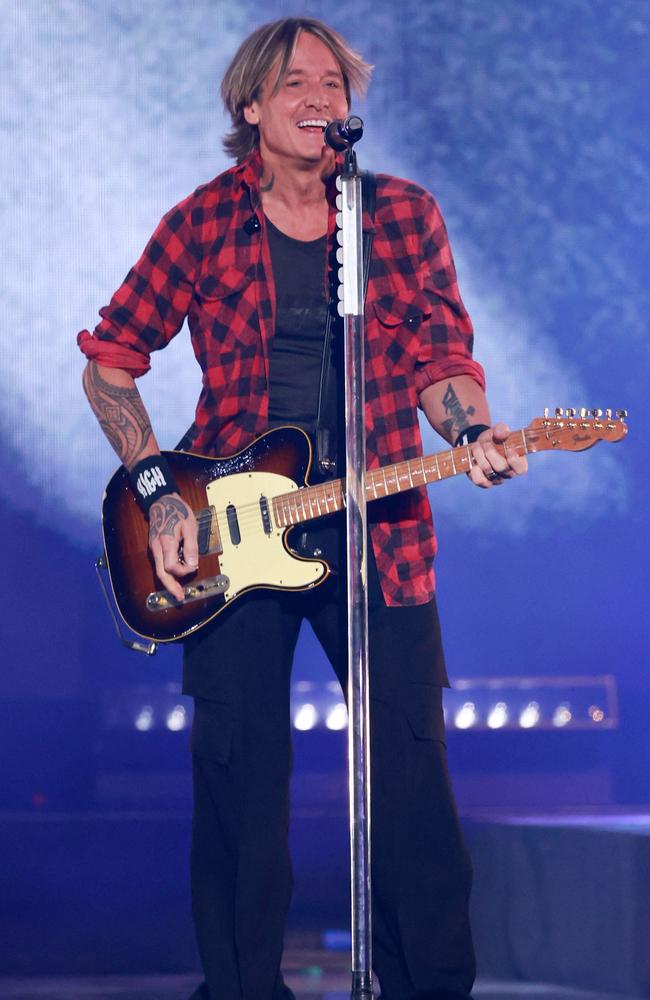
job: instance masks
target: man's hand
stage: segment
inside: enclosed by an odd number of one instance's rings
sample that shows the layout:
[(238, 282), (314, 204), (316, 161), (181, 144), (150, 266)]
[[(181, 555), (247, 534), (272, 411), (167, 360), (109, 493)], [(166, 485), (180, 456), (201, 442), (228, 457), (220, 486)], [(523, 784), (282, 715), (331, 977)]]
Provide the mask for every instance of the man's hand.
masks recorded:
[(525, 474), (528, 468), (527, 457), (518, 455), (513, 448), (506, 448), (504, 457), (493, 445), (497, 444), (503, 444), (510, 433), (509, 427), (503, 423), (499, 423), (481, 433), (476, 441), (469, 446), (474, 462), (468, 476), (476, 485), (482, 488), (488, 488), (499, 485), (516, 475)]
[(193, 513), (177, 493), (161, 496), (149, 509), (149, 544), (158, 578), (163, 585), (177, 600), (182, 601), (184, 596), (183, 588), (178, 580), (196, 571), (198, 564), (198, 546), (196, 521)]

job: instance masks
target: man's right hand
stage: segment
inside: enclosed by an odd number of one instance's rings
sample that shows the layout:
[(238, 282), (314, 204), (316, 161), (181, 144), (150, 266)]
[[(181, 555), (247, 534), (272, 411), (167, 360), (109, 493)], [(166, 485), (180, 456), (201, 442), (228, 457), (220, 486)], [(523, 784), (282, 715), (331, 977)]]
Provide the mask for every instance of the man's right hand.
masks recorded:
[(157, 576), (161, 583), (177, 600), (182, 601), (184, 597), (184, 590), (178, 580), (196, 571), (198, 567), (198, 544), (196, 520), (193, 513), (177, 493), (162, 496), (153, 503), (149, 511), (149, 547), (153, 557)]

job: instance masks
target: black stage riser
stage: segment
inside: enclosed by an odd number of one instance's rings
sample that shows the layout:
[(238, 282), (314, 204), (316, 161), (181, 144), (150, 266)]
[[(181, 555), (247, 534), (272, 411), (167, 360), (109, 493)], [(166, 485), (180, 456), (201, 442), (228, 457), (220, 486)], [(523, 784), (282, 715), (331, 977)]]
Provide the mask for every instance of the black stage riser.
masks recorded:
[[(180, 972), (198, 968), (191, 926), (186, 860), (189, 847), (189, 813), (139, 813), (45, 815), (5, 814), (0, 829), (0, 856), (3, 860), (3, 905), (0, 920), (0, 968), (7, 974), (42, 974)], [(633, 996), (650, 997), (650, 826), (645, 832), (474, 822), (465, 825), (475, 865), (474, 925), (481, 975), (507, 979), (537, 980)], [(294, 818), (292, 837), (296, 883), (291, 923), (295, 929), (345, 929), (348, 920), (347, 827), (344, 813), (301, 808)]]

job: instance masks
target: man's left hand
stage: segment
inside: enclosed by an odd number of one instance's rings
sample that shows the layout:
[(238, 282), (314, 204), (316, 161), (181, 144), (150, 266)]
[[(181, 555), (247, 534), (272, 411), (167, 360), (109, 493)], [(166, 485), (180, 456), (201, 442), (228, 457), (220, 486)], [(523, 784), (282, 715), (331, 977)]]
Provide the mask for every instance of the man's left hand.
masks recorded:
[(506, 447), (504, 455), (496, 449), (495, 445), (504, 443), (511, 432), (509, 427), (503, 423), (499, 423), (481, 433), (476, 441), (469, 445), (474, 462), (471, 470), (468, 475), (475, 485), (487, 489), (501, 484), (516, 475), (521, 475), (527, 473), (528, 465), (527, 457), (518, 455), (514, 449)]

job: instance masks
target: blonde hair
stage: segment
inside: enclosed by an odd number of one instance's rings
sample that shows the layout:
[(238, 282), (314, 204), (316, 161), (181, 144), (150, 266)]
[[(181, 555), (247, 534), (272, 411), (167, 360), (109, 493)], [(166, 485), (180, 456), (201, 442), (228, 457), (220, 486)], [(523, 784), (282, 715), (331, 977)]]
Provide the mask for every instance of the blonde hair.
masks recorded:
[(336, 31), (317, 19), (303, 17), (281, 19), (261, 26), (244, 40), (227, 69), (221, 84), (221, 96), (232, 121), (232, 128), (223, 139), (224, 151), (239, 162), (252, 152), (259, 144), (258, 127), (245, 122), (244, 108), (260, 98), (263, 85), (274, 65), (279, 63), (273, 93), (276, 93), (294, 53), (299, 35), (303, 31), (314, 35), (330, 49), (340, 65), (348, 104), (350, 107), (352, 90), (360, 96), (365, 95), (373, 67), (365, 61)]

